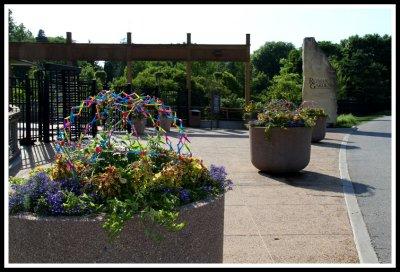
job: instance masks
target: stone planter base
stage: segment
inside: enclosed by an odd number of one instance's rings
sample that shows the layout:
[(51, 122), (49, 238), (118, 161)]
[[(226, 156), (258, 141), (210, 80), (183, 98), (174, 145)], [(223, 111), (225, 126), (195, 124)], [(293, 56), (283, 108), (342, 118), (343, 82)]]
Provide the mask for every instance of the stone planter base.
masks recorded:
[(160, 125), (162, 129), (163, 129), (167, 132), (171, 131), (170, 130), (171, 125), (172, 121), (166, 117), (162, 116), (160, 119)]
[(318, 142), (324, 139), (325, 137), (326, 132), (326, 128), (327, 124), (326, 123), (327, 117), (318, 117), (316, 121), (316, 125), (313, 127), (312, 132), (312, 142)]
[(141, 119), (143, 120), (135, 120), (133, 121), (134, 127), (138, 135), (143, 135), (145, 130), (146, 123), (146, 119)]
[(38, 217), (27, 214), (23, 214), (9, 217), (9, 263), (16, 263), (222, 263), (223, 253), (224, 201), (224, 195), (217, 198), (201, 201), (181, 207), (180, 219), (187, 222), (186, 228), (178, 232), (169, 232), (158, 226), (154, 226), (164, 235), (164, 240), (157, 242), (146, 236), (144, 224), (136, 217), (127, 222), (121, 234), (113, 244), (108, 243), (106, 234), (102, 227), (103, 221), (103, 216), (81, 217)]
[(250, 127), (250, 143), (251, 161), (254, 166), (261, 171), (274, 174), (296, 172), (302, 170), (308, 165), (310, 158), (312, 129), (306, 127), (284, 128), (272, 128), (270, 131), (270, 138), (266, 140), (265, 131), (265, 127)]

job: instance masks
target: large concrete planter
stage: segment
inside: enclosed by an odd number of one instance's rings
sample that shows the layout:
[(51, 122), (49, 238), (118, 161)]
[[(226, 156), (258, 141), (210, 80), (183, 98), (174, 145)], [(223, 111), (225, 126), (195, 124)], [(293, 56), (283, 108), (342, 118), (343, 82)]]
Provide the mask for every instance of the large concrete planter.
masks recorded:
[(327, 124), (326, 125), (327, 117), (319, 117), (316, 119), (316, 123), (312, 130), (312, 142), (318, 142), (324, 139), (325, 137), (326, 132), (326, 128)]
[(9, 112), (8, 110), (9, 120), (9, 163), (13, 162), (15, 158), (19, 156), (21, 152), (18, 145), (18, 122), (21, 116), (21, 112), (19, 108), (14, 106), (9, 106)]
[(16, 263), (221, 263), (223, 255), (224, 198), (224, 196), (218, 197), (190, 204), (181, 208), (180, 219), (187, 222), (186, 228), (178, 232), (169, 232), (158, 226), (153, 226), (161, 232), (164, 237), (162, 241), (157, 242), (145, 235), (145, 227), (142, 221), (136, 216), (131, 220), (127, 222), (120, 236), (111, 245), (107, 240), (106, 234), (102, 227), (103, 221), (103, 216), (81, 217), (38, 217), (27, 214), (9, 216), (9, 263)]
[(161, 115), (160, 118), (160, 124), (161, 128), (165, 130), (167, 132), (171, 131), (170, 130), (171, 125), (172, 121), (168, 117)]
[(251, 161), (254, 166), (261, 171), (273, 174), (296, 172), (302, 170), (308, 165), (310, 158), (312, 129), (305, 127), (281, 128), (271, 128), (270, 133), (270, 137), (266, 139), (265, 131), (265, 127), (250, 127), (250, 143)]
[(134, 127), (138, 135), (143, 135), (145, 130), (146, 123), (146, 119), (136, 119), (133, 121)]

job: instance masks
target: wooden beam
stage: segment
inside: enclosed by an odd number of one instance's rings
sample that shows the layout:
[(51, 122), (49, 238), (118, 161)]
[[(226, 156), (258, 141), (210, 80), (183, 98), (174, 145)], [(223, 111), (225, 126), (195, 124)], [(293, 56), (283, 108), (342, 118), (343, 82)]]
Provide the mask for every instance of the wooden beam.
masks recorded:
[(91, 61), (102, 60), (125, 61), (141, 60), (158, 61), (168, 60), (173, 61), (188, 61), (188, 49), (190, 52), (190, 61), (233, 61), (246, 62), (250, 61), (249, 45), (236, 45), (184, 44), (111, 44), (77, 43), (66, 44), (50, 43), (39, 43), (9, 42), (9, 59), (21, 59), (34, 61), (41, 60), (62, 60), (66, 61), (71, 60), (84, 60)]
[[(251, 95), (251, 67), (250, 58), (249, 60), (245, 62), (245, 101), (246, 105), (249, 104)], [(247, 53), (249, 57), (250, 55), (250, 34), (246, 34), (246, 39)]]
[[(132, 70), (131, 68), (132, 62), (128, 60), (128, 56), (127, 58), (127, 75), (126, 79), (128, 84), (132, 83)], [(131, 44), (131, 34), (129, 31), (127, 34), (127, 43), (128, 45)]]
[(188, 47), (187, 52), (186, 71), (186, 84), (187, 90), (188, 108), (188, 116), (190, 116), (191, 104), (191, 80), (192, 68), (192, 64), (190, 60), (191, 58), (191, 52), (190, 48), (191, 42), (191, 33), (187, 33), (187, 43)]
[(72, 33), (70, 32), (66, 32), (66, 43), (68, 44), (72, 44)]
[[(68, 44), (72, 44), (72, 32), (66, 32), (66, 43)], [(65, 63), (68, 64), (66, 65), (73, 66), (74, 62), (73, 64), (73, 61), (69, 60)]]

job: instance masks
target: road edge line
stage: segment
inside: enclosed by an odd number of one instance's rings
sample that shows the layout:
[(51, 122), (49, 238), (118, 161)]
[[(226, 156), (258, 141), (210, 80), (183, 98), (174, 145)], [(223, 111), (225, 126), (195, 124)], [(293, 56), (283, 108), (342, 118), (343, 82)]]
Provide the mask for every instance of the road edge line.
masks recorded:
[(379, 263), (377, 256), (372, 246), (370, 237), (360, 209), (358, 203), (357, 199), (354, 192), (354, 188), (348, 172), (348, 167), (346, 155), (347, 145), (348, 140), (351, 133), (348, 133), (343, 137), (340, 148), (339, 155), (339, 167), (340, 177), (342, 181), (342, 186), (348, 213), (348, 214), (352, 229), (355, 243), (360, 263)]

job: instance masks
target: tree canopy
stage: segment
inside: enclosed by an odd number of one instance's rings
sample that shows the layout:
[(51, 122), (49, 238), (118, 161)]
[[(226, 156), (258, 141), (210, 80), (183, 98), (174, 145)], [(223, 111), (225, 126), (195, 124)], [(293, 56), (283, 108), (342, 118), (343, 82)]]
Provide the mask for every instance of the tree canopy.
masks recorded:
[[(390, 109), (391, 95), (391, 36), (374, 34), (369, 34), (362, 37), (355, 35), (336, 43), (329, 41), (322, 41), (318, 42), (319, 47), (324, 51), (337, 74), (339, 90), (338, 99), (352, 101), (363, 105), (370, 111)], [(279, 41), (265, 43), (251, 55), (252, 76), (251, 81), (251, 100), (265, 102), (271, 99), (284, 98), (297, 103), (301, 103), (301, 91), (303, 78), (302, 71), (302, 49), (294, 47), (293, 43)], [(222, 106), (233, 107), (244, 107), (244, 64), (239, 62), (216, 62), (194, 61), (192, 65), (192, 105), (203, 106), (209, 106), (210, 92), (218, 92), (221, 96)], [(136, 61), (131, 63), (132, 77), (132, 86), (137, 89), (153, 92), (161, 90), (161, 95), (165, 96), (169, 93), (178, 94), (186, 90), (186, 74), (185, 64), (181, 62), (161, 61)], [(81, 79), (88, 80), (97, 79), (99, 89), (106, 84), (113, 88), (126, 84), (127, 63), (107, 60), (102, 68), (94, 62), (81, 61), (77, 63), (81, 68)], [(35, 42), (66, 43), (65, 38), (61, 36), (51, 37), (46, 36), (44, 30), (40, 29), (36, 38), (22, 23), (17, 24), (12, 17), (12, 11), (9, 11), (9, 40), (13, 42)], [(126, 43), (126, 37), (119, 42)]]

